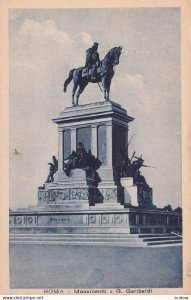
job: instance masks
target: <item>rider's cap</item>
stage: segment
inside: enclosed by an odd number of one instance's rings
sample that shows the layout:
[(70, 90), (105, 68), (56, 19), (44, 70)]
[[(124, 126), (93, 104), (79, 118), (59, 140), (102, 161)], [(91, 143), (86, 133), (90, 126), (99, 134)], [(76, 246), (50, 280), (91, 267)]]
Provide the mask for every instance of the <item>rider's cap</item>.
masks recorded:
[(96, 46), (96, 48), (99, 44), (96, 42), (94, 42), (93, 47)]

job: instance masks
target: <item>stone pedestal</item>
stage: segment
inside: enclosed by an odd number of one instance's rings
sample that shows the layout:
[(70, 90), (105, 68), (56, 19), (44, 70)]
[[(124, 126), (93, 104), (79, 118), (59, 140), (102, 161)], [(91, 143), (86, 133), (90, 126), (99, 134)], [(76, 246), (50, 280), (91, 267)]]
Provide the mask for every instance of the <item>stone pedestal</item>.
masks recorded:
[(129, 177), (125, 177), (120, 179), (122, 187), (124, 187), (124, 205), (127, 206), (138, 206), (138, 197), (137, 186), (133, 185), (133, 178)]
[[(49, 185), (51, 189), (57, 186), (72, 186), (73, 189), (77, 187), (79, 188), (79, 183), (81, 179), (80, 175), (75, 178), (72, 177), (77, 175), (72, 170), (70, 178), (66, 176), (63, 169), (63, 163), (64, 161), (72, 151), (76, 151), (76, 147), (79, 142), (83, 143), (86, 151), (91, 150), (92, 154), (99, 159), (103, 163), (97, 173), (101, 180), (96, 190), (94, 189), (90, 192), (96, 195), (97, 199), (97, 202), (110, 203), (123, 203), (124, 197), (123, 187), (121, 185), (119, 172), (122, 164), (124, 151), (127, 147), (128, 135), (128, 123), (133, 120), (121, 106), (114, 102), (106, 101), (73, 107), (68, 107), (55, 118), (53, 120), (58, 126), (58, 143), (59, 147), (58, 152), (58, 170), (55, 176), (54, 184)], [(87, 186), (91, 186), (89, 182)]]
[(94, 179), (93, 177), (89, 177), (85, 171), (81, 169), (75, 169), (70, 171), (72, 172), (69, 177), (64, 174), (62, 180), (56, 181), (52, 183), (48, 183), (44, 184), (44, 186), (39, 188), (38, 193), (38, 202), (39, 206), (43, 206), (44, 207), (52, 205), (52, 209), (54, 208), (53, 205), (59, 206), (59, 209), (63, 208), (64, 209), (69, 207), (79, 209), (88, 209), (89, 205), (93, 205), (96, 203), (103, 203), (103, 196), (97, 187), (98, 183)]
[(131, 177), (124, 177), (120, 179), (120, 181), (123, 188), (124, 186), (124, 203), (125, 207), (129, 207), (129, 205), (134, 206), (138, 206), (139, 208), (150, 209), (154, 208), (152, 201), (152, 188), (151, 188), (147, 185), (146, 190), (144, 186), (138, 184), (138, 185), (133, 184), (133, 178)]

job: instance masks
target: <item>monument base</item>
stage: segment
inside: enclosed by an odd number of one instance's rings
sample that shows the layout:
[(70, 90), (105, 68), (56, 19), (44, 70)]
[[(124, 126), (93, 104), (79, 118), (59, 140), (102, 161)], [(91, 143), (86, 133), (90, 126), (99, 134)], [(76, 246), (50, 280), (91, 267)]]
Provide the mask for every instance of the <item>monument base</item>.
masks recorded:
[(44, 184), (43, 187), (39, 187), (38, 192), (38, 202), (39, 206), (42, 206), (50, 204), (53, 205), (53, 204), (57, 205), (61, 204), (62, 205), (69, 204), (69, 202), (80, 205), (84, 201), (91, 206), (97, 203), (123, 203), (124, 196), (123, 187), (114, 185), (110, 183), (105, 184), (101, 182), (99, 185), (93, 178), (87, 176), (85, 171), (80, 169), (72, 170), (70, 177), (64, 176), (62, 180)]
[[(54, 164), (49, 163), (50, 167), (46, 183), (38, 189), (38, 206), (18, 210), (10, 212), (10, 237), (17, 242), (30, 242), (37, 239), (40, 244), (42, 239), (61, 240), (63, 244), (66, 239), (76, 238), (74, 243), (84, 241), (84, 245), (91, 241), (95, 245), (99, 244), (98, 240), (109, 241), (110, 245), (121, 245), (121, 238), (124, 238), (124, 245), (128, 246), (127, 238), (133, 239), (131, 235), (155, 235), (167, 235), (174, 231), (181, 232), (181, 214), (152, 208), (152, 189), (144, 182), (138, 182), (136, 187), (132, 178), (122, 178), (120, 183), (120, 178), (124, 160), (122, 153), (127, 151), (128, 141), (128, 124), (133, 120), (121, 106), (111, 101), (107, 101), (67, 108), (53, 120), (58, 126), (58, 164), (53, 160)], [(56, 172), (53, 178), (52, 164)]]
[(68, 233), (66, 232), (75, 233), (109, 233), (107, 232), (116, 233), (129, 233), (133, 234), (146, 233), (169, 233), (172, 231), (181, 231), (181, 214), (159, 210), (143, 210), (136, 208), (117, 209), (99, 210), (99, 209), (75, 211), (76, 210), (60, 211), (60, 206), (55, 206), (51, 207), (49, 206), (44, 208), (42, 206), (40, 210), (10, 211), (10, 233), (23, 233), (27, 232), (36, 233)]

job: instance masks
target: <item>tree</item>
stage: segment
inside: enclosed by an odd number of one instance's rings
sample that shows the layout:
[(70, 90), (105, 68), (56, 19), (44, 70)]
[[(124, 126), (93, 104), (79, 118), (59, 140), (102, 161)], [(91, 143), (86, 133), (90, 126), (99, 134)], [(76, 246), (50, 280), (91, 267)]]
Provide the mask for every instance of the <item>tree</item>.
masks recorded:
[(164, 206), (163, 210), (170, 212), (172, 212), (173, 211), (172, 206), (168, 204), (167, 206)]
[(178, 208), (174, 209), (174, 212), (178, 213), (182, 213), (182, 208), (180, 207), (176, 207)]

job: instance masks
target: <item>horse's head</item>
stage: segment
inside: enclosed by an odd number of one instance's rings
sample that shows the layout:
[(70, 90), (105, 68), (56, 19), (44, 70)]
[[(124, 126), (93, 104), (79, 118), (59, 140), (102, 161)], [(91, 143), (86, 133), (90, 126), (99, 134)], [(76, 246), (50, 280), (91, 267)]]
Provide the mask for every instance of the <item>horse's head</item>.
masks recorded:
[(114, 66), (119, 64), (119, 58), (121, 54), (122, 50), (122, 48), (120, 45), (119, 47), (115, 47), (113, 48), (108, 52), (103, 60), (103, 64), (104, 63), (109, 67)]
[(119, 59), (122, 51), (122, 47), (121, 46), (113, 48), (113, 52), (114, 60), (113, 59), (114, 65), (118, 65), (119, 63)]

